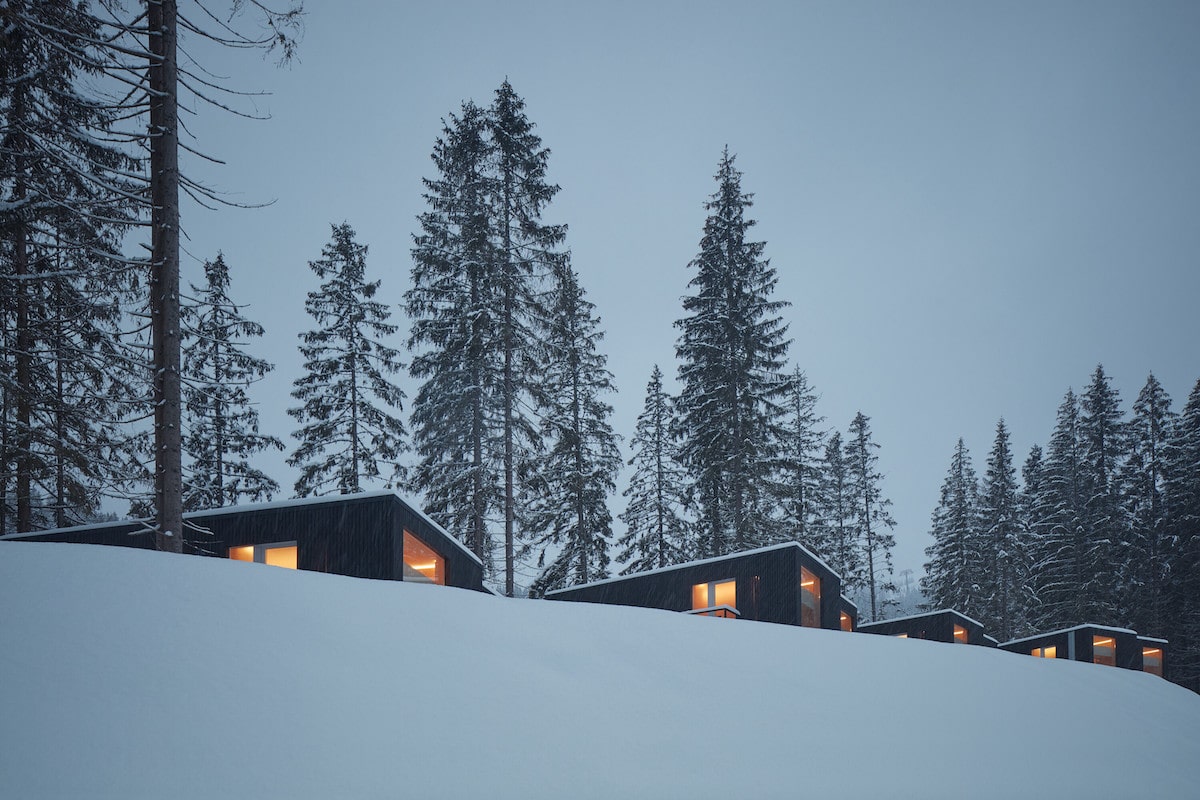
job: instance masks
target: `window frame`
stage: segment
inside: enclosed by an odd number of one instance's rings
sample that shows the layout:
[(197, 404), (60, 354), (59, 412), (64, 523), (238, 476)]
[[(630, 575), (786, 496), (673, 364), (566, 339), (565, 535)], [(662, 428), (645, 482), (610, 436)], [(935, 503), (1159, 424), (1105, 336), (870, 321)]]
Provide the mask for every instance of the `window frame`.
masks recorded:
[[(266, 558), (267, 551), (277, 549), (296, 548), (296, 565), (295, 569), (299, 570), (299, 555), (298, 540), (242, 545), (227, 547), (227, 557), (231, 560), (240, 561), (244, 563), (254, 563), (267, 565)], [(252, 560), (248, 561), (244, 559), (235, 558), (231, 553), (235, 550), (243, 550), (251, 547)], [(292, 568), (275, 564), (269, 565), (288, 569)]]
[[(740, 615), (737, 605), (737, 579), (732, 577), (693, 584), (691, 588), (691, 606), (690, 613), (706, 616), (717, 616), (728, 617), (728, 614), (718, 613), (721, 609), (728, 608), (736, 615)], [(733, 605), (726, 603), (717, 604), (717, 586), (727, 584), (732, 584), (734, 599)], [(702, 607), (696, 607), (696, 591), (701, 586), (705, 587), (706, 605)]]

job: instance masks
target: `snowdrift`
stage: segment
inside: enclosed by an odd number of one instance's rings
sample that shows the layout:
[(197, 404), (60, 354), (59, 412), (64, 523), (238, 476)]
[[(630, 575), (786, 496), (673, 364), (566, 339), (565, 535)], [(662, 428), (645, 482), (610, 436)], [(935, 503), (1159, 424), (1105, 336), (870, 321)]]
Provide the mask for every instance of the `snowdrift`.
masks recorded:
[(523, 798), (913, 797), (1194, 796), (1200, 781), (1200, 696), (1150, 675), (1080, 663), (1029, 658), (988, 649), (584, 604), (503, 599), (444, 587), (370, 581), (219, 560), (86, 545), (2, 542), (0, 560), (0, 796), (16, 798), (357, 798), (370, 797)]

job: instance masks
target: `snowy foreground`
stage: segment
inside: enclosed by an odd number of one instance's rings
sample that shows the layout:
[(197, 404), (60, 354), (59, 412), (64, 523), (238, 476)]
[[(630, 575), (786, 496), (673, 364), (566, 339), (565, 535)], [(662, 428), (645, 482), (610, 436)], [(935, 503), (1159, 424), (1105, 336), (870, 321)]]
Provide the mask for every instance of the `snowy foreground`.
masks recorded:
[(83, 545), (1, 542), (0, 552), (0, 794), (3, 798), (339, 798), (432, 796), (441, 798), (1024, 797), (1193, 797), (1200, 782), (1200, 696), (1152, 676), (1093, 665), (1035, 659), (987, 649), (583, 604), (510, 600), (441, 587), (360, 580), (228, 561)]

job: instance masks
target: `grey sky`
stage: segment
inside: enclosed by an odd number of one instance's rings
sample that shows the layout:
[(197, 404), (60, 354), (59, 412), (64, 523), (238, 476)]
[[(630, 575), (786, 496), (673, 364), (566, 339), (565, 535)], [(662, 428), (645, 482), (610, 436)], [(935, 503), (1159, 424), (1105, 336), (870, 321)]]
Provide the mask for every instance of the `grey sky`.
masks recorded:
[[(204, 149), (229, 163), (194, 171), (243, 202), (278, 199), (262, 210), (185, 211), (186, 247), (200, 261), (225, 251), (235, 295), (268, 330), (255, 351), (276, 361), (276, 373), (254, 389), (266, 429), (291, 443), (290, 382), (301, 373), (296, 334), (311, 327), (302, 302), (317, 281), (307, 266), (330, 237), (329, 223), (349, 221), (369, 248), (368, 273), (383, 280), (383, 298), (398, 305), (408, 284), (411, 236), (441, 119), (469, 97), (484, 105), (508, 76), (551, 154), (549, 178), (563, 187), (546, 220), (567, 223), (574, 265), (607, 330), (606, 349), (617, 384), (615, 428), (628, 439), (654, 362), (673, 379), (675, 331), (721, 149), (728, 144), (755, 200), (756, 231), (780, 277), (778, 296), (790, 301), (791, 359), (809, 374), (828, 425), (844, 431), (857, 409), (870, 416), (897, 524), (896, 568), (920, 571), (930, 518), (955, 440), (963, 435), (981, 473), (999, 416), (1009, 421), (1019, 466), (1032, 444), (1046, 442), (1065, 389), (1082, 387), (1099, 361), (1113, 377), (1127, 410), (1151, 370), (1180, 406), (1199, 375), (1200, 242), (1200, 5), (1193, 3), (438, 3), (311, 2), (298, 64), (281, 71), (254, 56), (220, 53), (208, 65), (240, 88), (271, 90), (258, 104), (272, 119), (253, 123), (206, 110), (189, 124)], [(288, 493), (295, 476), (280, 457), (263, 460)], [(185, 280), (200, 281), (200, 262), (185, 257)]]

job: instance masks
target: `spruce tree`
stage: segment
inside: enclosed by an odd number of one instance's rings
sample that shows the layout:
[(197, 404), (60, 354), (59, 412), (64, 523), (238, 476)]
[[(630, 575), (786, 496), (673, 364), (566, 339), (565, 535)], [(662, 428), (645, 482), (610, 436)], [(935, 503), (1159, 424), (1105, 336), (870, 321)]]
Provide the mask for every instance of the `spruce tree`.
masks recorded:
[(816, 518), (812, 527), (814, 532), (813, 549), (830, 567), (842, 576), (842, 593), (848, 596), (857, 596), (867, 589), (864, 560), (859, 544), (856, 507), (847, 452), (840, 432), (835, 430), (828, 437), (820, 464), (819, 490), (815, 498)]
[(804, 372), (797, 366), (789, 379), (785, 399), (787, 414), (782, 430), (781, 444), (779, 498), (782, 511), (783, 533), (787, 539), (798, 541), (809, 547), (817, 547), (817, 537), (812, 525), (816, 513), (821, 474), (820, 461), (824, 448), (824, 432), (817, 427), (825, 420), (815, 410), (817, 398)]
[(321, 259), (308, 263), (322, 283), (317, 291), (309, 292), (304, 307), (319, 327), (301, 335), (306, 374), (294, 381), (292, 396), (303, 404), (287, 411), (304, 426), (293, 435), (300, 443), (287, 462), (302, 471), (294, 486), (296, 497), (362, 491), (364, 484), (382, 477), (389, 488), (405, 477), (399, 458), (406, 448), (404, 425), (390, 410), (400, 410), (405, 394), (386, 377), (402, 369), (398, 351), (380, 341), (396, 332), (387, 305), (373, 299), (381, 281), (367, 282), (365, 275), (366, 246), (355, 242), (355, 232), (348, 223), (332, 226), (332, 240), (323, 248)]
[(124, 454), (107, 419), (119, 415), (113, 404), (129, 381), (117, 372), (123, 365), (116, 340), (117, 303), (127, 289), (128, 274), (119, 252), (119, 241), (132, 224), (140, 185), (130, 177), (140, 167), (112, 132), (122, 113), (96, 92), (92, 80), (102, 62), (100, 25), (86, 5), (57, 0), (15, 0), (5, 4), (0, 62), (0, 230), (4, 244), (0, 268), (3, 326), (0, 387), (3, 393), (1, 478), (7, 514), (0, 522), (0, 530), (71, 524), (91, 516), (102, 492), (112, 488), (107, 475), (121, 472)]
[(230, 273), (221, 253), (204, 265), (205, 286), (191, 286), (194, 296), (181, 307), (184, 328), (184, 373), (183, 392), (186, 414), (183, 444), (187, 461), (184, 505), (189, 511), (236, 505), (240, 499), (269, 500), (279, 489), (278, 483), (249, 463), (248, 458), (269, 448), (283, 451), (284, 445), (278, 438), (259, 433), (259, 416), (246, 390), (273, 369), (273, 365), (246, 352), (244, 339), (263, 336), (263, 326), (246, 318), (229, 295)]
[(598, 350), (602, 335), (593, 305), (587, 300), (574, 272), (568, 268), (561, 271), (555, 293), (547, 339), (542, 405), (542, 437), (550, 446), (531, 483), (530, 548), (538, 551), (539, 574), (530, 587), (531, 596), (543, 596), (546, 591), (608, 577), (610, 558), (608, 550), (613, 534), (607, 499), (615, 488), (615, 478), (621, 463), (616, 437), (609, 422), (613, 409), (603, 398), (614, 391), (606, 357)]
[(1051, 630), (1099, 620), (1091, 618), (1092, 606), (1088, 596), (1100, 565), (1095, 562), (1086, 526), (1086, 497), (1082, 476), (1082, 448), (1079, 429), (1079, 402), (1072, 389), (1068, 391), (1058, 410), (1056, 422), (1042, 465), (1041, 484), (1034, 506), (1032, 554), (1032, 583), (1037, 600), (1033, 615), (1033, 626), (1039, 630)]
[(1028, 542), (1020, 511), (1016, 475), (1012, 460), (1010, 437), (1005, 421), (1000, 418), (981, 485), (979, 497), (980, 531), (983, 554), (982, 584), (985, 590), (977, 619), (990, 631), (1002, 641), (1010, 640), (1026, 630), (1025, 611), (1028, 605)]
[(1121, 476), (1121, 490), (1128, 531), (1122, 543), (1118, 560), (1123, 567), (1118, 596), (1122, 619), (1140, 633), (1153, 636), (1165, 636), (1166, 588), (1169, 574), (1166, 490), (1168, 438), (1176, 417), (1170, 410), (1171, 400), (1154, 375), (1150, 373), (1133, 406), (1133, 417), (1128, 427), (1128, 453)]
[(850, 494), (854, 501), (854, 514), (862, 557), (865, 567), (865, 581), (870, 600), (871, 621), (877, 621), (885, 610), (887, 593), (895, 592), (896, 588), (891, 579), (893, 572), (891, 551), (895, 544), (894, 536), (890, 532), (896, 524), (887, 510), (892, 502), (883, 496), (881, 484), (883, 477), (877, 467), (879, 445), (872, 441), (868, 418), (860, 410), (852, 421), (845, 446), (850, 490)]
[(432, 154), (438, 177), (425, 180), (427, 210), (420, 215), (421, 232), (414, 236), (412, 286), (405, 294), (407, 314), (410, 318), (410, 375), (422, 381), (412, 403), (413, 444), (420, 458), (412, 474), (412, 487), (423, 496), (425, 510), (456, 535), (483, 561), (487, 578), (494, 578), (493, 535), (488, 523), (504, 516), (503, 465), (503, 368), (498, 288), (493, 276), (498, 255), (493, 238), (493, 222), (485, 184), (491, 151), (485, 110), (467, 101), (458, 116), (450, 115)]
[(1196, 382), (1168, 438), (1165, 469), (1165, 492), (1168, 511), (1168, 549), (1169, 571), (1165, 597), (1168, 634), (1172, 650), (1168, 665), (1170, 678), (1196, 691), (1200, 691), (1200, 381)]
[(1040, 601), (1037, 584), (1038, 572), (1036, 559), (1042, 548), (1038, 537), (1045, 530), (1040, 521), (1049, 515), (1042, 504), (1047, 501), (1047, 494), (1044, 490), (1044, 474), (1043, 451), (1040, 445), (1034, 444), (1021, 469), (1022, 484), (1017, 497), (1020, 533), (1025, 545), (1025, 568), (1021, 586), (1024, 601), (1022, 609), (1022, 625), (1013, 632), (1016, 638), (1037, 632), (1037, 620)]
[(560, 189), (545, 179), (550, 150), (543, 146), (524, 110), (524, 103), (506, 79), (497, 91), (487, 119), (491, 143), (490, 168), (485, 184), (491, 205), (490, 213), (494, 231), (495, 258), (490, 277), (494, 287), (499, 337), (497, 347), (501, 357), (500, 406), (502, 415), (500, 437), (502, 450), (505, 571), (505, 595), (515, 595), (516, 529), (523, 510), (518, 506), (519, 474), (531, 466), (540, 447), (536, 421), (529, 409), (529, 398), (536, 394), (540, 385), (539, 326), (548, 316), (543, 285), (566, 266), (565, 255), (559, 248), (565, 239), (566, 226), (543, 224), (541, 214)]
[(627, 507), (620, 516), (628, 531), (618, 542), (622, 549), (616, 558), (626, 565), (620, 574), (629, 574), (679, 563), (689, 560), (693, 551), (686, 514), (688, 503), (688, 478), (678, 459), (678, 446), (671, 433), (674, 426), (675, 412), (673, 400), (663, 389), (661, 369), (655, 364), (646, 392), (643, 408), (637, 419), (635, 434), (630, 443), (632, 455), (628, 463), (634, 470), (624, 496), (629, 498)]
[(934, 543), (924, 551), (930, 559), (924, 566), (925, 574), (921, 582), (921, 588), (931, 609), (954, 609), (979, 620), (985, 608), (984, 597), (988, 580), (986, 558), (981, 537), (977, 477), (963, 439), (958, 438), (941, 491), (939, 503), (932, 515), (931, 534)]
[(1121, 544), (1126, 534), (1127, 526), (1121, 499), (1119, 475), (1125, 458), (1127, 434), (1118, 394), (1101, 366), (1097, 366), (1087, 389), (1080, 398), (1081, 487), (1084, 493), (1084, 523), (1087, 539), (1087, 559), (1097, 567), (1087, 585), (1080, 587), (1088, 601), (1087, 611), (1090, 619), (1125, 624), (1118, 616)]
[(763, 256), (765, 243), (750, 241), (752, 195), (741, 190), (741, 175), (726, 147), (715, 178), (719, 187), (706, 204), (708, 213), (698, 254), (690, 265), (696, 272), (689, 285), (696, 293), (682, 299), (686, 316), (675, 324), (682, 331), (676, 347), (681, 385), (679, 431), (682, 438), (681, 455), (695, 482), (700, 556), (717, 556), (779, 540), (780, 523), (773, 511), (773, 483), (780, 453), (781, 428), (784, 410), (780, 403), (788, 388), (781, 375), (790, 341), (780, 312), (788, 303), (770, 299), (777, 282), (775, 271)]

